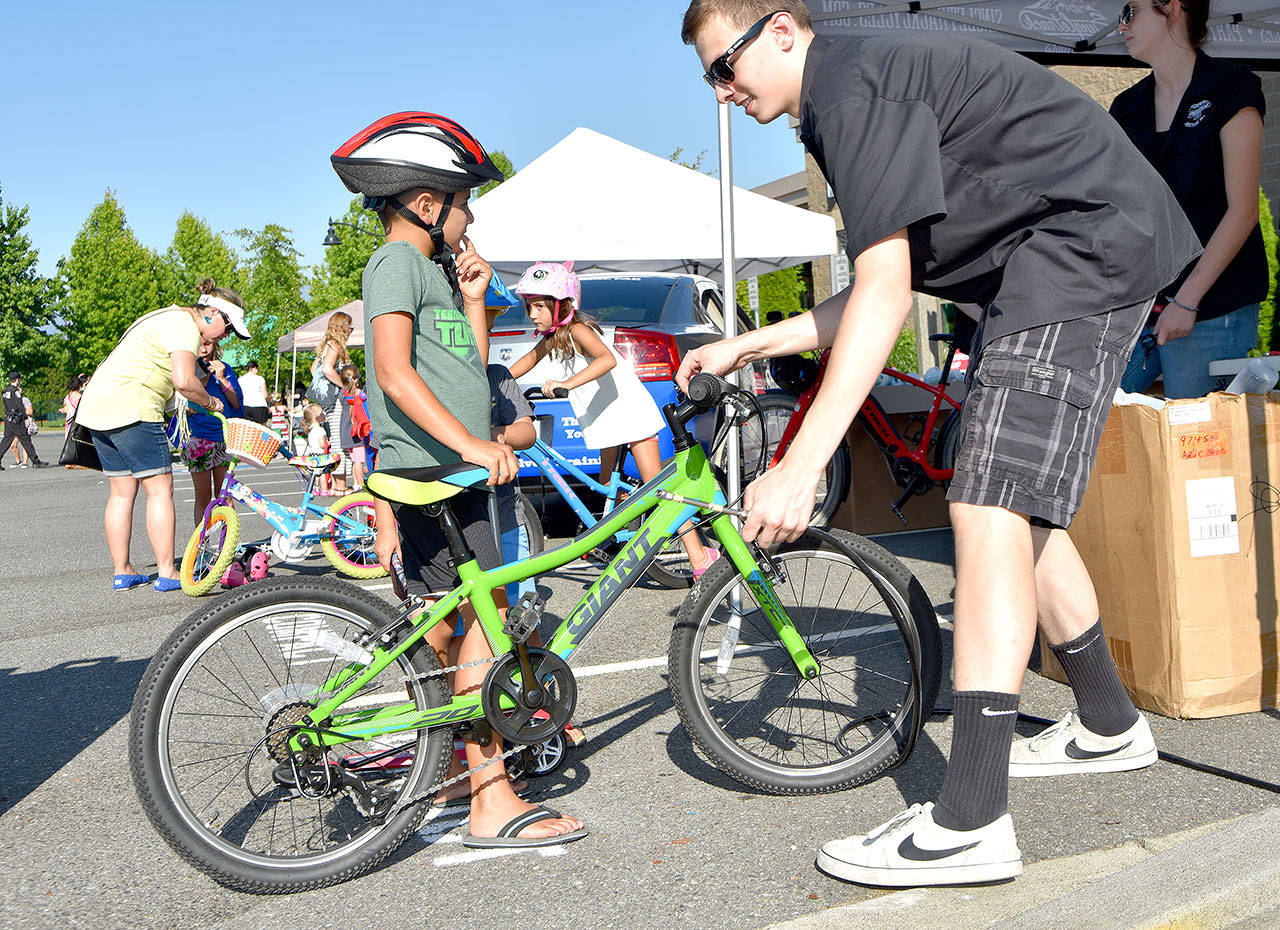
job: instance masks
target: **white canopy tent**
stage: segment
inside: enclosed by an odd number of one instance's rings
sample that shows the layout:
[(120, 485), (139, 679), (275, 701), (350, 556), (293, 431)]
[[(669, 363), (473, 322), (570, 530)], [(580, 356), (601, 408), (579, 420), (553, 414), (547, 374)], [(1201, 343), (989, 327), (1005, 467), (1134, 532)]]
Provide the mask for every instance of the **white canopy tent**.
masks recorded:
[(362, 348), (364, 344), (363, 325), (364, 321), (362, 300), (357, 299), (313, 318), (306, 323), (278, 338), (275, 380), (275, 390), (279, 392), (279, 359), (282, 354), (291, 353), (292, 358), (290, 388), (296, 383), (297, 357), (298, 350), (313, 351), (317, 348), (325, 333), (330, 319), (337, 312), (347, 313), (352, 319), (352, 330), (347, 341), (348, 348)]
[[(1046, 64), (1091, 64), (1147, 67), (1131, 58), (1117, 29), (1117, 17), (1124, 0), (807, 0), (816, 32), (826, 35), (905, 35), (941, 39), (964, 35), (984, 38)], [(1247, 63), (1256, 70), (1280, 70), (1280, 3), (1275, 0), (1213, 0), (1209, 22), (1209, 40), (1204, 48), (1209, 54)]]
[[(578, 128), (503, 184), (473, 202), (475, 220), (467, 233), (482, 255), (504, 274), (517, 274), (533, 261), (574, 259), (576, 271), (695, 272), (719, 278), (723, 262), (720, 181), (586, 128)], [(741, 188), (733, 189), (733, 209), (738, 215), (735, 273), (750, 277), (826, 256), (836, 251), (835, 223), (832, 218), (787, 205)]]

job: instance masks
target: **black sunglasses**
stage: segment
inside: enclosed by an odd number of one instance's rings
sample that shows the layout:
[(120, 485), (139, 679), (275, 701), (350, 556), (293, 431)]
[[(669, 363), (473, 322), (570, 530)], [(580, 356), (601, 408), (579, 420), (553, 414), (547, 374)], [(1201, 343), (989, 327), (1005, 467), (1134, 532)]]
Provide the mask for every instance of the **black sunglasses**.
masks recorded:
[(735, 73), (729, 59), (760, 34), (768, 22), (776, 15), (785, 10), (776, 10), (761, 18), (744, 33), (722, 54), (713, 61), (703, 76), (708, 85), (714, 89), (719, 85), (728, 85), (735, 79)]
[[(1124, 26), (1130, 25), (1139, 8), (1130, 3), (1125, 3), (1121, 9), (1118, 18), (1119, 25)], [(1150, 8), (1153, 9), (1166, 5), (1156, 0), (1154, 0)]]

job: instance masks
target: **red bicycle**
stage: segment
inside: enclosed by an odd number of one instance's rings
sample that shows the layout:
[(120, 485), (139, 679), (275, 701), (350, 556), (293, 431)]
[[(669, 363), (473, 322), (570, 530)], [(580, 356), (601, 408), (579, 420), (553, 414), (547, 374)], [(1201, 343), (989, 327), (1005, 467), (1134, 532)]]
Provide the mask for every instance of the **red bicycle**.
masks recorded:
[[(901, 509), (912, 496), (926, 493), (936, 485), (947, 486), (952, 477), (959, 432), (961, 403), (946, 393), (956, 352), (956, 339), (953, 333), (931, 335), (930, 340), (947, 344), (948, 349), (937, 385), (886, 366), (883, 373), (933, 395), (927, 411), (912, 415), (901, 432), (875, 396), (868, 396), (855, 418), (881, 452), (893, 482), (904, 491), (889, 505), (905, 526), (908, 521)], [(818, 361), (802, 356), (786, 356), (771, 360), (770, 374), (782, 390), (758, 396), (760, 415), (746, 418), (739, 424), (744, 475), (754, 474), (763, 453), (769, 467), (775, 466), (789, 447), (822, 383), (830, 350), (824, 350)], [(812, 522), (818, 526), (827, 526), (849, 493), (851, 477), (851, 458), (848, 445), (842, 442), (826, 466), (818, 488)]]

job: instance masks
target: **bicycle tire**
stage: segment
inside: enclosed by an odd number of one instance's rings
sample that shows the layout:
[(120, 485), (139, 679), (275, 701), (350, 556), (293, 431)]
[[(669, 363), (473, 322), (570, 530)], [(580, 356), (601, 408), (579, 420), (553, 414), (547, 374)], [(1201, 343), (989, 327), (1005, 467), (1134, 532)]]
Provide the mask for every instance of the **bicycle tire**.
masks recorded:
[[(936, 450), (934, 460), (934, 467), (941, 469), (954, 469), (960, 438), (961, 410), (952, 410), (938, 429), (935, 440)], [(945, 490), (950, 486), (950, 479), (944, 479), (939, 482)]]
[[(796, 410), (797, 398), (788, 393), (772, 392), (758, 397), (761, 417), (753, 415), (738, 427), (741, 456), (741, 472), (744, 483), (755, 473), (762, 454), (766, 463), (771, 460), (791, 418)], [(821, 528), (828, 526), (850, 491), (851, 457), (847, 443), (842, 440), (828, 462), (819, 481), (810, 524)], [(726, 462), (722, 448), (713, 451), (714, 464), (724, 470)]]
[(386, 569), (379, 562), (374, 545), (376, 538), (373, 516), (375, 509), (374, 497), (366, 492), (356, 492), (337, 499), (329, 509), (333, 513), (344, 516), (355, 511), (367, 511), (367, 519), (363, 521), (369, 529), (369, 533), (354, 540), (342, 539), (342, 529), (335, 517), (331, 516), (327, 518), (324, 528), (325, 537), (321, 541), (321, 550), (332, 565), (345, 575), (360, 579), (371, 579), (387, 575)]
[[(257, 748), (268, 732), (299, 713), (305, 697), (350, 661), (353, 633), (380, 629), (396, 618), (392, 605), (348, 583), (330, 579), (293, 576), (247, 585), (189, 616), (165, 642), (147, 668), (134, 699), (129, 728), (129, 758), (135, 789), (152, 825), (179, 856), (223, 885), (250, 893), (287, 893), (332, 885), (367, 872), (392, 853), (426, 816), (426, 803), (414, 804), (382, 822), (361, 812), (349, 787), (321, 799), (301, 799), (297, 789), (272, 778), (280, 760)], [(317, 757), (313, 769), (322, 772), (332, 764), (358, 777), (373, 794), (375, 780), (386, 780), (380, 805), (421, 793), (445, 776), (449, 759), (450, 734), (446, 726), (344, 744)], [(422, 677), (440, 669), (432, 649), (414, 647), (392, 664), (359, 696), (364, 706), (412, 703), (417, 710), (447, 704), (451, 696), (442, 676)], [(349, 658), (340, 658), (332, 648), (346, 649)], [(339, 638), (326, 641), (320, 630)]]
[(196, 527), (184, 551), (179, 571), (181, 587), (184, 593), (193, 597), (203, 596), (218, 584), (233, 560), (238, 547), (241, 533), (239, 517), (232, 506), (221, 505), (214, 508), (210, 515), (207, 530), (203, 523)]
[[(900, 561), (872, 542), (843, 531), (809, 533), (771, 553), (787, 578), (773, 587), (823, 670), (814, 682), (802, 679), (731, 562), (725, 558), (709, 569), (681, 608), (671, 635), (669, 673), (675, 706), (695, 745), (713, 764), (746, 785), (769, 793), (795, 795), (825, 793), (863, 783), (905, 759), (936, 698), (942, 671), (941, 637), (934, 612), (921, 586)], [(740, 629), (733, 631), (728, 596), (735, 587), (741, 591)], [(853, 746), (846, 733), (858, 737), (861, 745)]]
[(529, 551), (529, 557), (543, 553), (545, 546), (545, 533), (537, 509), (529, 498), (517, 490), (517, 508), (527, 532)]

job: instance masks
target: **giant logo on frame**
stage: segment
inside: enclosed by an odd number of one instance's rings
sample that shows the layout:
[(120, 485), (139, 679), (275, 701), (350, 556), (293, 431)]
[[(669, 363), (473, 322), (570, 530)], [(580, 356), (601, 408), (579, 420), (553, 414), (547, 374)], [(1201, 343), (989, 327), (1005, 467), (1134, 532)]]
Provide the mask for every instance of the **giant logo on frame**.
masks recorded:
[(1113, 22), (1115, 16), (1104, 16), (1097, 8), (1095, 4), (1081, 0), (1040, 0), (1024, 8), (1019, 14), (1019, 25), (1024, 29), (1068, 40), (1073, 44), (1077, 40), (1095, 35), (1100, 29)]

